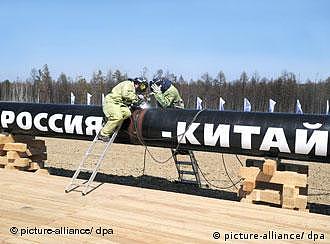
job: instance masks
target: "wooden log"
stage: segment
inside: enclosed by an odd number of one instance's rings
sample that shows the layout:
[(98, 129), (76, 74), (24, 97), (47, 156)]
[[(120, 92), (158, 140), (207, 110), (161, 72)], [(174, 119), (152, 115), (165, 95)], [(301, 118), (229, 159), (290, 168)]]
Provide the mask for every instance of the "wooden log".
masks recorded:
[(266, 189), (266, 190), (255, 189), (246, 197), (248, 201), (254, 201), (270, 203), (277, 204), (281, 204), (281, 196), (279, 191), (270, 190)]
[(295, 172), (291, 172), (283, 171), (285, 172), (278, 171), (277, 170), (271, 178), (269, 176), (265, 175), (261, 172), (257, 177), (257, 181), (269, 182), (274, 183), (286, 185), (291, 185), (301, 187), (306, 187), (307, 183), (307, 175), (303, 174), (299, 174)]
[(0, 156), (0, 163), (1, 165), (5, 165), (9, 163), (8, 162), (7, 156)]
[(32, 162), (29, 164), (29, 168), (26, 170), (37, 170), (41, 169), (40, 165), (36, 162)]
[(297, 198), (299, 194), (299, 187), (284, 185), (283, 186), (282, 197), (285, 198)]
[[(260, 169), (256, 167), (241, 167), (240, 170), (239, 174), (245, 179), (243, 183), (243, 191), (250, 192), (255, 188), (256, 184), (256, 178), (260, 171)], [(241, 174), (241, 170), (244, 171), (244, 178)], [(242, 169), (243, 168), (245, 169)]]
[(299, 209), (301, 211), (306, 211), (307, 203), (307, 196), (299, 195), (298, 196), (296, 199), (295, 204), (295, 208)]
[(302, 209), (306, 209), (307, 203), (307, 196), (305, 196), (299, 195), (299, 187), (298, 187), (283, 185), (282, 200), (282, 207), (285, 208), (293, 209), (294, 208)]
[(34, 175), (49, 175), (49, 173), (47, 169), (41, 169), (43, 168), (39, 169), (35, 172), (34, 171)]
[(262, 170), (265, 175), (267, 175), (272, 176), (275, 172), (277, 169), (277, 162), (275, 160), (271, 160), (269, 159), (265, 161), (263, 165), (263, 170)]
[(250, 180), (255, 180), (259, 173), (260, 173), (260, 169), (256, 167), (240, 167), (239, 172), (239, 176), (245, 179)]
[(252, 199), (248, 197), (245, 197), (241, 199), (240, 202), (247, 203), (251, 203), (252, 205), (253, 201)]
[[(308, 165), (296, 164), (289, 163), (281, 161), (277, 163), (277, 171), (289, 171), (296, 172), (302, 174), (306, 174), (308, 177)], [(251, 159), (247, 159), (246, 162), (246, 167), (259, 167), (262, 171), (263, 165), (265, 160), (259, 160)]]
[(294, 209), (296, 204), (296, 199), (298, 198), (293, 198), (285, 197), (287, 198), (282, 198), (281, 204), (282, 206), (282, 208), (290, 209)]
[(21, 158), (21, 156), (19, 152), (15, 151), (7, 151), (7, 159), (15, 159), (13, 160)]
[(255, 167), (241, 167), (239, 173), (242, 178), (249, 179), (257, 173), (258, 168), (259, 172), (256, 177), (256, 181), (268, 182), (273, 183), (303, 187), (306, 187), (307, 183), (307, 175), (303, 174), (299, 174), (295, 172), (279, 171), (274, 172), (273, 176), (265, 175), (259, 168)]
[(7, 143), (5, 144), (4, 145), (3, 150), (7, 151), (11, 151), (26, 152), (27, 148), (27, 144), (23, 143)]
[(243, 183), (243, 191), (248, 192), (253, 192), (251, 191), (255, 188), (256, 184), (256, 181), (254, 181), (244, 180)]
[(21, 158), (19, 159), (15, 159), (13, 163), (13, 166), (18, 167), (28, 167), (31, 162), (32, 161), (28, 158)]
[(7, 169), (11, 170), (16, 169), (12, 163), (7, 163), (9, 164), (6, 164), (4, 168)]

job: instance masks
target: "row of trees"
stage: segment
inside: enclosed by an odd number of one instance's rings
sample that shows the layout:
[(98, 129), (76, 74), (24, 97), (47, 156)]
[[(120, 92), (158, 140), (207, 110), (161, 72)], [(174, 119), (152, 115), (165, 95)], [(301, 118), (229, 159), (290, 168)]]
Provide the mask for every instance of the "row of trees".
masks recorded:
[[(267, 111), (269, 97), (278, 102), (277, 103), (274, 111), (285, 112), (293, 112), (295, 108), (296, 99), (300, 100), (304, 113), (324, 113), (326, 106), (326, 102), (330, 97), (330, 77), (325, 80), (298, 82), (294, 73), (283, 72), (278, 78), (262, 78), (256, 73), (249, 77), (246, 72), (241, 73), (239, 80), (227, 81), (224, 73), (220, 71), (215, 79), (206, 72), (200, 79), (187, 81), (181, 75), (177, 76), (171, 73), (159, 70), (152, 76), (162, 76), (171, 79), (180, 92), (187, 108), (195, 108), (196, 98), (198, 96), (203, 99), (203, 107), (209, 109), (218, 109), (220, 96), (226, 101), (225, 110), (231, 110), (242, 111), (243, 105), (243, 98), (246, 97), (251, 101), (253, 111)], [(107, 93), (119, 82), (127, 79), (127, 74), (123, 73), (119, 70), (111, 71), (104, 75), (101, 71), (94, 72), (90, 80), (80, 76), (75, 79), (69, 77), (63, 73), (55, 80), (51, 76), (48, 66), (44, 65), (41, 70), (32, 69), (30, 79), (11, 81), (7, 80), (0, 82), (0, 97), (1, 101), (13, 101), (47, 103), (70, 103), (70, 93), (73, 92), (76, 96), (75, 100), (77, 104), (86, 104), (86, 92), (93, 94), (91, 103), (101, 105), (101, 93)], [(144, 68), (141, 75), (150, 79), (153, 77), (148, 77), (148, 70)]]

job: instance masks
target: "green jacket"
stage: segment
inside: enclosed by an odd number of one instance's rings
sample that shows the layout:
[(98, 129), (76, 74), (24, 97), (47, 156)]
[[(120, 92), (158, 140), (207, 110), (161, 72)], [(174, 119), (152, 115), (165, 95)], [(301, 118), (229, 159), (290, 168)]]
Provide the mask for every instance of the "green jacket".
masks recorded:
[(157, 93), (154, 95), (157, 101), (163, 109), (164, 108), (170, 108), (168, 107), (177, 108), (184, 108), (184, 104), (182, 99), (177, 89), (172, 85), (163, 93)]
[(121, 82), (115, 86), (112, 90), (105, 98), (106, 101), (112, 102), (118, 104), (130, 105), (130, 104), (138, 102), (138, 98), (135, 90), (134, 83), (128, 80), (126, 81)]

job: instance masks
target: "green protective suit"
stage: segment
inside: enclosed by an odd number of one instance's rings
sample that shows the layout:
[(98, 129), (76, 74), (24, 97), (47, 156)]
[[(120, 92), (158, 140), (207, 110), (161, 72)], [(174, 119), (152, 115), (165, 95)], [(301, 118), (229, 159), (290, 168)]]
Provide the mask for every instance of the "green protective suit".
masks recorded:
[(162, 108), (184, 108), (184, 104), (182, 99), (177, 89), (172, 85), (163, 93), (156, 93), (154, 94), (155, 98)]
[(134, 103), (138, 102), (138, 98), (135, 89), (134, 82), (126, 80), (122, 82), (115, 86), (109, 94), (105, 98), (103, 106), (103, 111), (107, 119), (107, 123), (105, 125), (102, 129), (100, 133), (103, 136), (111, 136), (117, 126), (125, 120), (131, 116), (131, 112), (129, 106)]

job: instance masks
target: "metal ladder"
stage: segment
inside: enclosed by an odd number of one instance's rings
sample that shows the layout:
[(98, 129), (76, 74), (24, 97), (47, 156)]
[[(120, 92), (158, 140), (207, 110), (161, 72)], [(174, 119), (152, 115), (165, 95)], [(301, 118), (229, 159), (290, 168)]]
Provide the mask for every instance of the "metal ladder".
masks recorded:
[[(100, 132), (98, 133), (97, 134), (92, 142), (89, 146), (83, 158), (73, 176), (69, 185), (66, 187), (65, 192), (67, 193), (79, 187), (85, 187), (82, 191), (82, 195), (86, 195), (87, 194), (95, 188), (91, 187), (91, 183), (93, 182), (100, 167), (108, 150), (115, 139), (120, 129), (121, 125), (119, 125), (114, 132), (111, 137), (109, 141), (110, 142), (104, 142), (98, 139), (98, 136)], [(82, 183), (76, 183), (78, 177), (81, 172), (90, 172), (92, 173), (88, 181), (86, 181)], [(94, 168), (83, 167), (90, 156), (98, 157), (97, 162)], [(98, 154), (93, 153), (93, 150), (95, 150), (98, 143), (100, 143), (105, 144), (104, 148), (102, 151), (102, 153)]]
[[(198, 168), (197, 161), (194, 155), (193, 151), (187, 150), (176, 150), (172, 149), (172, 154), (177, 170), (179, 178), (179, 182), (184, 183), (196, 185), (200, 187), (202, 186), (201, 182)], [(188, 161), (184, 161), (178, 160), (178, 155), (183, 156), (185, 156), (184, 155), (188, 157)], [(188, 179), (184, 176), (189, 176), (187, 175), (193, 176), (193, 179)], [(182, 165), (190, 168), (190, 170), (188, 169), (183, 169)]]

